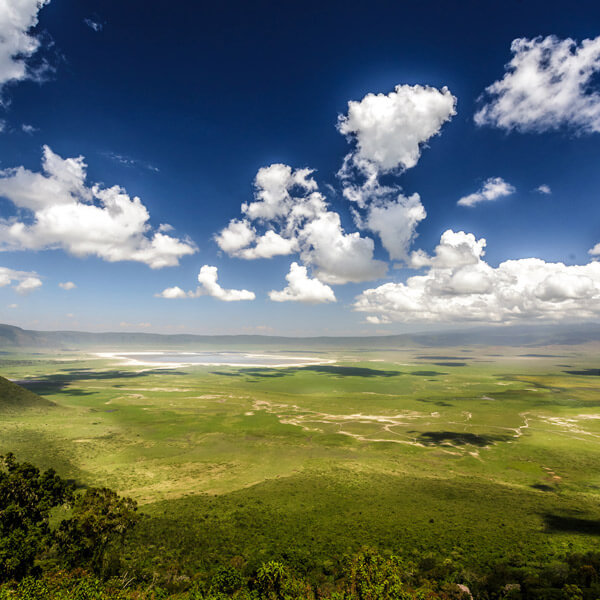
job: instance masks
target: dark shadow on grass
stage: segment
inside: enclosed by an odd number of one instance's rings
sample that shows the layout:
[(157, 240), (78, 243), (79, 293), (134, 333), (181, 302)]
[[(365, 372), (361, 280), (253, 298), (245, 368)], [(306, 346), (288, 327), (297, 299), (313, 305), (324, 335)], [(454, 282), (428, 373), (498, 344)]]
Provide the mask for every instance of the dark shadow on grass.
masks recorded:
[(549, 492), (556, 492), (555, 488), (546, 484), (538, 483), (536, 483), (531, 485), (531, 487), (540, 491)]
[(397, 371), (390, 371), (359, 367), (352, 367), (329, 365), (312, 365), (303, 367), (295, 369), (288, 369), (287, 372), (300, 371), (309, 371), (345, 377), (347, 376), (360, 377), (396, 377), (404, 374), (403, 372)]
[(447, 373), (434, 371), (414, 371), (409, 374), (411, 375), (423, 377), (432, 377), (444, 375), (447, 375)]
[(465, 356), (458, 356), (460, 357), (455, 356), (433, 355), (420, 355), (413, 358), (423, 360), (442, 360), (457, 361), (464, 360)]
[(587, 368), (589, 369), (577, 370), (572, 370), (564, 371), (564, 373), (581, 376), (600, 376), (600, 369)]
[(511, 439), (510, 436), (490, 435), (482, 435), (466, 432), (438, 431), (432, 431), (430, 432), (425, 432), (418, 436), (417, 441), (427, 446), (440, 446), (449, 444), (462, 446), (463, 445), (471, 445), (479, 447), (484, 447), (494, 443)]
[(95, 393), (68, 387), (75, 382), (120, 379), (128, 379), (141, 378), (150, 375), (186, 375), (183, 371), (167, 370), (150, 370), (141, 372), (112, 370), (110, 371), (92, 371), (80, 369), (46, 376), (25, 381), (20, 381), (19, 385), (36, 393), (42, 395), (56, 393), (68, 389), (69, 394), (76, 395), (86, 395)]
[(558, 532), (577, 533), (589, 535), (600, 536), (600, 520), (575, 517), (546, 513), (543, 517), (549, 532)]
[(75, 388), (69, 387), (70, 383), (62, 381), (49, 382), (45, 381), (32, 381), (19, 384), (26, 389), (41, 396), (52, 395), (68, 389), (68, 394), (74, 396), (85, 396), (93, 394), (94, 392), (85, 390), (80, 388)]
[(444, 401), (437, 401), (426, 399), (417, 399), (417, 401), (425, 403), (429, 403), (433, 404), (437, 406), (447, 407), (451, 407), (455, 405), (452, 404)]
[(436, 363), (432, 363), (437, 366), (448, 367), (460, 367), (467, 366), (467, 362), (434, 362)]
[(288, 374), (275, 369), (253, 368), (243, 368), (245, 369), (240, 369), (240, 373), (248, 375), (252, 377), (269, 378), (278, 378), (283, 377)]
[(231, 372), (215, 371), (211, 371), (210, 374), (231, 377), (240, 377), (242, 373), (236, 372)]

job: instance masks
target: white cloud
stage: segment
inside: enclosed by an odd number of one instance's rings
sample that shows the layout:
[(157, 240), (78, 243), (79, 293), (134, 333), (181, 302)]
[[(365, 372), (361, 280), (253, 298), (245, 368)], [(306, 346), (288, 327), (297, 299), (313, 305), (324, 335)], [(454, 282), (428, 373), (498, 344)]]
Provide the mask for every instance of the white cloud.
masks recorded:
[(308, 277), (306, 267), (294, 262), (290, 265), (290, 270), (286, 278), (289, 285), (282, 290), (269, 292), (269, 298), (276, 302), (295, 301), (312, 304), (331, 302), (336, 302), (335, 294), (331, 288), (315, 278), (312, 279)]
[(28, 32), (38, 23), (38, 12), (50, 0), (3, 0), (0, 4), (0, 89), (8, 82), (23, 80), (31, 76), (27, 67), (27, 61), (38, 49), (40, 45), (39, 40)]
[(588, 251), (589, 254), (593, 256), (600, 256), (600, 243), (597, 243), (593, 248)]
[(304, 262), (312, 266), (316, 276), (324, 282), (332, 284), (344, 284), (350, 282), (361, 282), (380, 278), (386, 275), (387, 267), (385, 262), (373, 258), (374, 248), (374, 242), (369, 238), (362, 237), (358, 232), (346, 234), (341, 226), (340, 216), (334, 212), (326, 211), (317, 218), (309, 222), (299, 233), (300, 255)]
[(66, 281), (68, 282), (61, 282), (58, 284), (61, 289), (68, 291), (77, 288), (76, 284), (70, 281)]
[(539, 186), (534, 190), (542, 194), (548, 195), (552, 193), (551, 189), (548, 185), (544, 184), (543, 184)]
[[(278, 255), (287, 255), (297, 251), (297, 241), (293, 238), (286, 238), (272, 230), (268, 230), (261, 236), (257, 236), (256, 232), (247, 220), (240, 220), (232, 219), (228, 226), (215, 236), (215, 240), (220, 248), (231, 256), (249, 260), (261, 258), (271, 258)], [(249, 244), (254, 244), (251, 248)]]
[(23, 132), (28, 134), (31, 135), (37, 131), (39, 130), (35, 127), (29, 124), (23, 124), (22, 123), (21, 128)]
[(14, 309), (18, 308), (18, 304), (14, 303), (13, 304), (9, 304), (7, 308)]
[(115, 162), (128, 167), (137, 167), (149, 170), (156, 173), (161, 172), (159, 168), (147, 162), (138, 159), (123, 155), (113, 152), (104, 152), (103, 155)]
[[(368, 94), (362, 100), (348, 102), (348, 113), (338, 118), (338, 129), (354, 145), (338, 174), (343, 180), (343, 196), (354, 203), (352, 211), (356, 227), (376, 233), (393, 260), (407, 260), (410, 246), (415, 238), (417, 225), (427, 216), (418, 194), (404, 195), (398, 186), (382, 185), (379, 180), (380, 176), (413, 167), (419, 159), (422, 147), (455, 113), (456, 99), (446, 87), (439, 89), (427, 86), (398, 85), (390, 94)], [(340, 284), (373, 280), (386, 276), (387, 262), (375, 259), (374, 240), (357, 232), (346, 232), (339, 213), (332, 210), (313, 177), (313, 170), (308, 168), (294, 169), (286, 164), (274, 164), (259, 169), (255, 179), (255, 200), (241, 205), (241, 218), (234, 219), (214, 237), (219, 248), (231, 256), (247, 259), (266, 258), (297, 253), (304, 264), (311, 269), (317, 279), (327, 284)]]
[(381, 317), (376, 316), (372, 315), (368, 315), (367, 317), (366, 315), (365, 321), (370, 324), (376, 325), (387, 324), (391, 323), (391, 321), (387, 318), (383, 316)]
[(347, 164), (350, 162), (362, 171), (369, 171), (373, 166), (382, 172), (388, 172), (398, 169), (407, 169), (415, 166), (420, 158), (421, 145), (438, 133), (444, 123), (456, 114), (456, 99), (445, 86), (440, 90), (433, 87), (416, 85), (398, 85), (393, 92), (386, 95), (369, 93), (360, 101), (349, 101), (347, 114), (339, 117), (338, 130), (356, 143), (356, 151), (347, 156)]
[(600, 132), (600, 95), (594, 87), (594, 78), (600, 70), (600, 37), (585, 40), (580, 44), (569, 38), (562, 40), (554, 36), (532, 38), (519, 38), (512, 41), (511, 48), (513, 57), (506, 67), (505, 76), (486, 88), (488, 102), (474, 116), (477, 125), (491, 125), (508, 130), (530, 131), (539, 132), (569, 127), (581, 133)]
[(254, 247), (242, 249), (236, 256), (250, 260), (260, 258), (271, 258), (280, 255), (288, 255), (298, 250), (297, 240), (282, 237), (281, 235), (271, 230), (267, 230), (264, 235), (256, 238)]
[(516, 191), (514, 187), (500, 177), (493, 177), (486, 180), (481, 188), (476, 192), (468, 195), (459, 199), (457, 203), (460, 206), (471, 207), (482, 202), (489, 201), (493, 201), (512, 194)]
[(254, 300), (256, 295), (249, 290), (223, 289), (218, 283), (218, 272), (217, 267), (205, 265), (200, 270), (198, 277), (199, 286), (196, 292), (197, 295), (208, 295), (223, 301), (231, 301)]
[(127, 260), (141, 262), (155, 268), (178, 265), (181, 257), (195, 253), (197, 249), (191, 241), (173, 237), (152, 229), (148, 222), (150, 215), (138, 197), (131, 198), (124, 189), (118, 186), (103, 188), (97, 185), (86, 186), (86, 166), (83, 157), (63, 159), (44, 145), (42, 173), (33, 172), (21, 167), (0, 171), (0, 195), (8, 199), (28, 217), (22, 220), (18, 218), (0, 220), (0, 250), (35, 250), (60, 248), (76, 256), (95, 255), (110, 262)]
[(218, 269), (214, 266), (204, 265), (200, 270), (198, 277), (199, 286), (193, 291), (185, 291), (177, 286), (167, 288), (154, 296), (170, 299), (193, 298), (208, 295), (227, 302), (234, 301), (255, 300), (255, 293), (247, 290), (225, 289), (218, 284)]
[(549, 263), (537, 258), (504, 261), (496, 269), (483, 260), (485, 239), (477, 240), (473, 234), (448, 230), (443, 235), (432, 258), (421, 252), (415, 254), (415, 266), (429, 266), (426, 274), (411, 277), (404, 283), (388, 283), (373, 289), (366, 290), (355, 300), (354, 309), (382, 319), (405, 322), (457, 322), (464, 321), (505, 323), (509, 322), (558, 321), (598, 318), (600, 314), (600, 262), (593, 261), (584, 265), (567, 266), (562, 263)]
[[(231, 256), (247, 259), (268, 258), (278, 255), (299, 254), (303, 262), (313, 268), (318, 279), (326, 282), (339, 284), (372, 280), (384, 275), (387, 269), (386, 263), (373, 259), (374, 243), (370, 238), (361, 237), (360, 233), (345, 233), (339, 214), (330, 210), (325, 198), (318, 190), (317, 184), (311, 176), (312, 170), (306, 168), (294, 170), (289, 165), (273, 164), (258, 171), (255, 181), (255, 201), (243, 204), (241, 208), (244, 218), (231, 220), (228, 226), (214, 236), (219, 248)], [(257, 226), (266, 229), (262, 234), (257, 233)]]
[(165, 289), (161, 292), (155, 295), (156, 297), (160, 297), (168, 299), (175, 299), (182, 298), (191, 297), (190, 295), (178, 286), (173, 286), (175, 287), (170, 287)]
[(379, 204), (375, 204), (369, 207), (364, 223), (366, 228), (378, 234), (391, 259), (396, 260), (406, 260), (409, 248), (416, 235), (416, 228), (420, 221), (426, 218), (426, 212), (420, 200), (420, 196), (416, 193), (408, 197), (400, 195), (395, 201), (389, 201)]
[(103, 27), (103, 23), (94, 20), (90, 18), (85, 18), (84, 21), (85, 25), (86, 25), (92, 29), (93, 31), (98, 32), (102, 31)]
[(230, 255), (236, 256), (240, 250), (248, 247), (256, 238), (256, 233), (247, 220), (242, 220), (232, 219), (226, 228), (222, 230), (215, 236), (215, 240), (220, 249)]
[(0, 287), (11, 285), (16, 292), (20, 294), (26, 294), (42, 286), (42, 282), (37, 273), (33, 272), (19, 271), (0, 266)]
[(311, 176), (313, 170), (306, 168), (293, 170), (290, 166), (282, 164), (274, 164), (259, 169), (255, 179), (255, 202), (242, 204), (242, 211), (252, 220), (262, 220), (267, 221), (287, 216), (293, 207), (294, 199), (291, 193), (296, 187), (302, 196), (317, 189), (317, 184)]
[(32, 277), (27, 277), (21, 280), (14, 288), (16, 292), (23, 295), (35, 290), (42, 286), (42, 282), (39, 278), (35, 276), (30, 276)]
[(392, 93), (386, 94), (367, 94), (360, 102), (352, 101), (348, 103), (348, 114), (339, 117), (338, 128), (352, 142), (356, 142), (355, 150), (347, 155), (338, 175), (343, 181), (343, 196), (355, 204), (354, 212), (356, 226), (377, 233), (392, 260), (405, 260), (410, 246), (416, 236), (416, 227), (427, 216), (418, 194), (405, 196), (398, 185), (382, 185), (379, 178), (386, 173), (398, 172), (415, 166), (419, 159), (423, 145), (433, 136), (439, 133), (442, 126), (456, 114), (456, 99), (445, 86), (441, 90), (428, 86), (397, 85)]

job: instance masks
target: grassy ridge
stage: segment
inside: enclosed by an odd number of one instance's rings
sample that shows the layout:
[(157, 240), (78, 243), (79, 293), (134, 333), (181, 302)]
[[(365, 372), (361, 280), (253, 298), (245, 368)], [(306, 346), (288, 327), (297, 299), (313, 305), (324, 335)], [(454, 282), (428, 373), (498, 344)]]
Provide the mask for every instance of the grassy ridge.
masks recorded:
[(0, 413), (13, 412), (20, 412), (27, 409), (36, 408), (48, 408), (56, 405), (52, 402), (0, 376)]

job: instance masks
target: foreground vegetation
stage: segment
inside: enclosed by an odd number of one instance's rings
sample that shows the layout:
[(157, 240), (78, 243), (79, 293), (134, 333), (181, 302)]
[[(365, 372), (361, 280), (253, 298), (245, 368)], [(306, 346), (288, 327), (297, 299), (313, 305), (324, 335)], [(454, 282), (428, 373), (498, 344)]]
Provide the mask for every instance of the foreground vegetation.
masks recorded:
[[(329, 562), (330, 581), (313, 582), (301, 564), (295, 570), (288, 564), (272, 560), (253, 567), (251, 562), (229, 561), (211, 572), (201, 571), (187, 576), (177, 569), (152, 575), (143, 569), (131, 571), (124, 567), (124, 541), (139, 521), (134, 500), (119, 497), (112, 490), (92, 488), (77, 493), (72, 483), (61, 479), (52, 469), (42, 473), (30, 463), (18, 463), (12, 453), (0, 458), (0, 599), (100, 599), (107, 598), (136, 599), (149, 598), (214, 599), (225, 598), (282, 600), (288, 598), (345, 600), (505, 598), (553, 598), (578, 599), (597, 598), (600, 593), (600, 553), (572, 554), (549, 565), (530, 565), (515, 557), (508, 562), (495, 564), (488, 570), (477, 572), (467, 568), (459, 552), (443, 558), (433, 553), (413, 552), (411, 558), (385, 554), (369, 549)], [(68, 508), (70, 515), (51, 524), (51, 510)], [(128, 546), (135, 556), (135, 543)]]
[[(225, 596), (273, 598), (460, 598), (466, 585), (474, 598), (597, 598), (600, 472), (600, 385), (594, 348), (560, 347), (552, 348), (403, 351), (345, 351), (323, 355), (337, 363), (286, 369), (191, 367), (169, 370), (118, 366), (106, 360), (70, 353), (1, 355), (1, 372), (30, 390), (0, 379), (1, 452), (10, 452), (45, 469), (50, 467), (78, 488), (50, 512), (42, 550), (36, 554), (33, 571), (12, 575), (0, 593), (8, 597), (95, 598), (211, 597)], [(60, 524), (74, 519), (76, 499), (95, 489), (112, 489), (138, 503), (134, 527), (105, 547), (102, 570), (92, 566), (94, 544), (72, 551), (81, 528)], [(90, 492), (88, 518), (99, 500)]]

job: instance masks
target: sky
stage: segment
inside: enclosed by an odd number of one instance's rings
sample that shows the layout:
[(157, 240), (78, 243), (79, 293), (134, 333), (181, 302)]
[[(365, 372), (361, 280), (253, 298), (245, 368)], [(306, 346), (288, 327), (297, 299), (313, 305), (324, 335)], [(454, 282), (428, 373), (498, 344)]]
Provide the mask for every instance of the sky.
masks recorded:
[(432, 2), (198, 2), (162, 3), (132, 0), (0, 0), (0, 321), (30, 329), (217, 334), (332, 335), (373, 335), (486, 325), (597, 321), (600, 313), (600, 7), (597, 2), (478, 1)]

